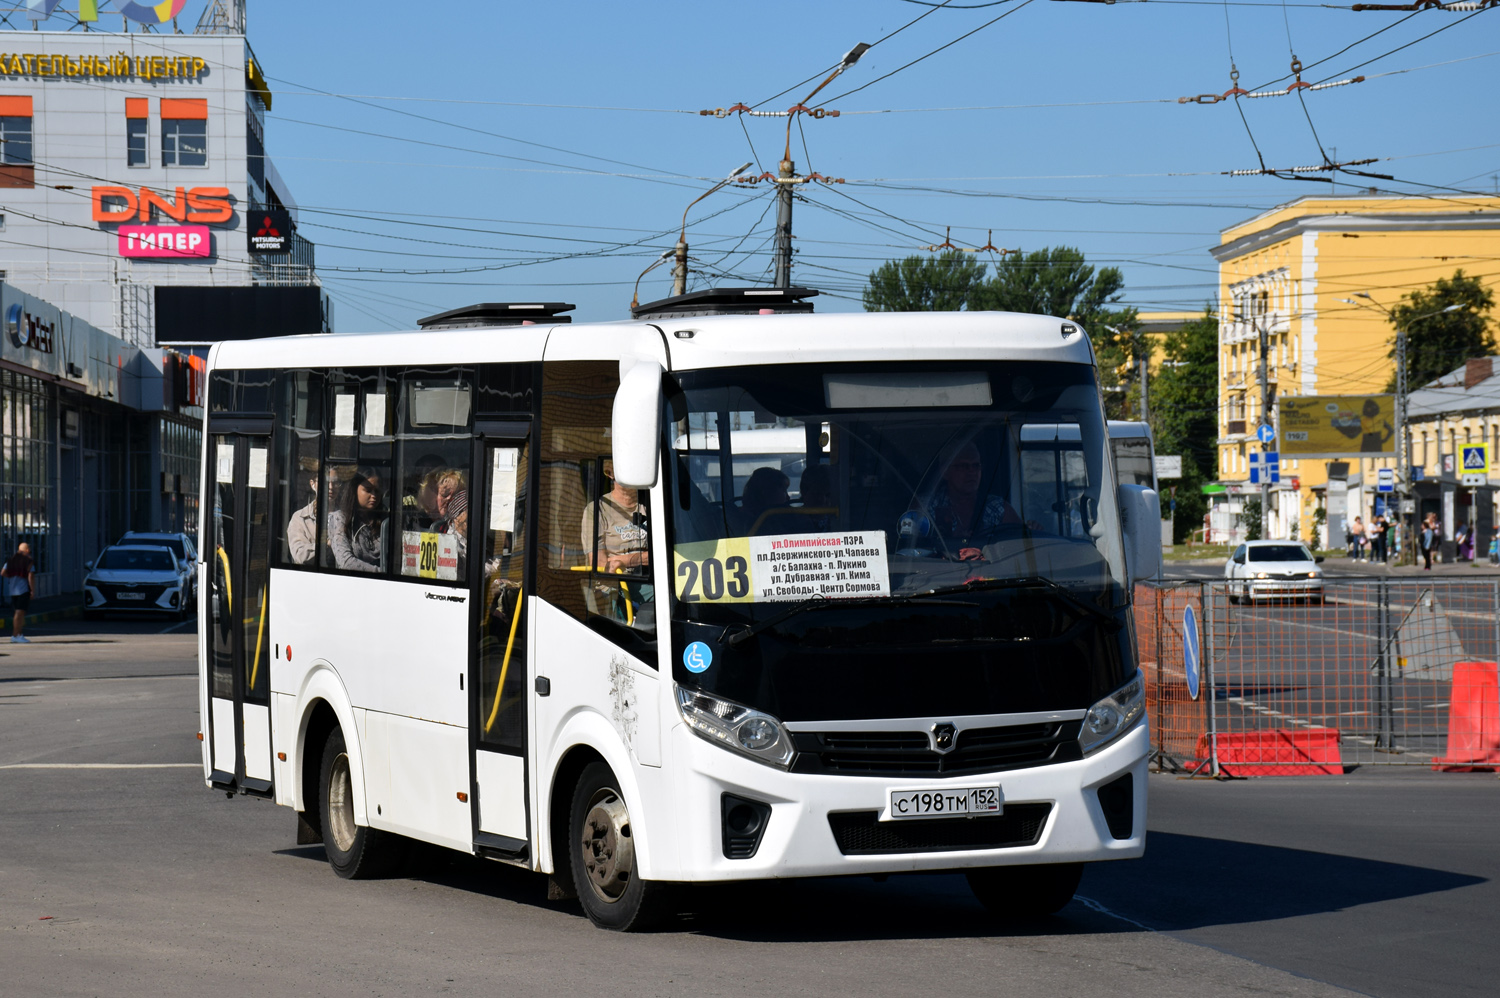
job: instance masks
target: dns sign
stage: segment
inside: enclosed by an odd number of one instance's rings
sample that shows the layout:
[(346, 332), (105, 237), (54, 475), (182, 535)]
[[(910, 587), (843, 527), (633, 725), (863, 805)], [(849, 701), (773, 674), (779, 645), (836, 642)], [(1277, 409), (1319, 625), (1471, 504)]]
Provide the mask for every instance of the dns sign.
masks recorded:
[(6, 331), (14, 345), (19, 348), (31, 348), (49, 354), (53, 352), (54, 324), (45, 322), (28, 313), (24, 312), (20, 304), (12, 304), (7, 311), (5, 319)]

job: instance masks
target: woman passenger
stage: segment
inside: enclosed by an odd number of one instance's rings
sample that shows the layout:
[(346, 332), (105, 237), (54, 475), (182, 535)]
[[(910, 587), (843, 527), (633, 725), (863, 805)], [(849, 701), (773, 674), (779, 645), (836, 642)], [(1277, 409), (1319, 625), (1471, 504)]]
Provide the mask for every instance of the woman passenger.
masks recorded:
[(385, 520), (383, 478), (379, 470), (361, 465), (345, 485), (336, 510), (329, 517), (330, 542), (336, 567), (345, 571), (380, 572), (383, 567), (383, 529)]

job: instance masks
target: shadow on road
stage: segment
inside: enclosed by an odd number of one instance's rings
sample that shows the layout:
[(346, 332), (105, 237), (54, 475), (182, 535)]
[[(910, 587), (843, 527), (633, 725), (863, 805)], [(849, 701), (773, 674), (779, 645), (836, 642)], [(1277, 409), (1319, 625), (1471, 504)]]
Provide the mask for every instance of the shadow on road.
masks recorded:
[(1138, 862), (1100, 864), (1087, 870), (1080, 892), (1159, 930), (1179, 930), (1282, 919), (1343, 910), (1357, 906), (1442, 892), (1486, 882), (1485, 878), (1411, 865), (1376, 861), (1335, 854), (1180, 834), (1151, 832), (1146, 857)]

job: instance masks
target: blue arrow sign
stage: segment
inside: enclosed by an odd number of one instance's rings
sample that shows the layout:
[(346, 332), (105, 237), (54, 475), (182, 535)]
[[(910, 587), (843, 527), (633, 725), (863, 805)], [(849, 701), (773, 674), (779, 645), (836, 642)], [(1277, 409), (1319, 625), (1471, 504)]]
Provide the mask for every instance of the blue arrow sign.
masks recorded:
[(1200, 691), (1200, 677), (1199, 672), (1200, 660), (1199, 637), (1195, 614), (1192, 605), (1185, 606), (1183, 617), (1184, 667), (1188, 690), (1192, 699), (1197, 701)]
[(1263, 423), (1258, 426), (1256, 433), (1257, 439), (1262, 443), (1270, 443), (1275, 440), (1276, 435), (1274, 428), (1269, 424)]

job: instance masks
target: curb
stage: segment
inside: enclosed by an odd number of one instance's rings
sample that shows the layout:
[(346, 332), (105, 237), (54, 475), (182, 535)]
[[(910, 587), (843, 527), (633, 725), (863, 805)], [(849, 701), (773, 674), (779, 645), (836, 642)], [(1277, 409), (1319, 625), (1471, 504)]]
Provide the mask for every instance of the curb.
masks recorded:
[[(27, 626), (58, 620), (78, 617), (81, 613), (81, 607), (75, 605), (58, 609), (44, 611), (35, 613), (27, 612), (26, 622)], [(7, 608), (3, 611), (4, 615), (0, 620), (0, 634), (8, 633), (11, 629), (13, 617), (10, 610)]]

